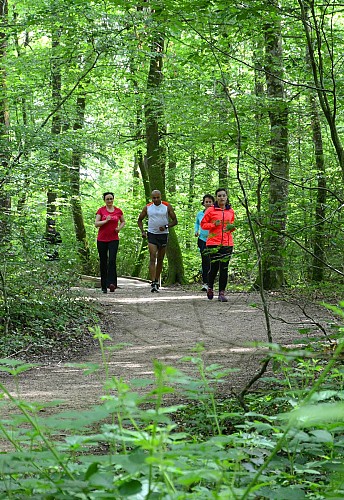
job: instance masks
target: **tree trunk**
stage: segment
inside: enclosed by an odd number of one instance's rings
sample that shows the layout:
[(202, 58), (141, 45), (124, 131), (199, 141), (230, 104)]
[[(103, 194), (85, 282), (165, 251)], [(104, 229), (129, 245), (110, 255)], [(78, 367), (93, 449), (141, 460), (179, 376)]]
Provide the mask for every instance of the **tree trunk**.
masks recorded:
[[(9, 114), (7, 96), (6, 73), (4, 67), (4, 60), (6, 56), (7, 42), (7, 36), (4, 31), (0, 31), (0, 89), (1, 93), (0, 102), (0, 245), (4, 250), (4, 243), (9, 240), (10, 227), (9, 212), (11, 205), (11, 197), (2, 189), (6, 183), (10, 168), (9, 163), (10, 153), (8, 132), (9, 126)], [(8, 5), (7, 0), (0, 0), (0, 16), (1, 26), (4, 27), (8, 25)]]
[[(25, 171), (22, 185), (25, 187), (18, 194), (17, 208), (18, 212), (22, 212), (26, 204), (28, 193), (28, 189), (30, 182), (30, 177)], [(23, 96), (18, 100), (21, 105), (22, 122), (25, 128), (28, 126), (28, 114), (27, 109), (26, 96)], [(14, 31), (14, 38), (17, 58), (21, 58), (22, 54), (21, 46), (19, 42), (19, 35), (16, 28)], [(25, 143), (25, 136), (21, 136), (20, 139), (22, 146), (24, 158), (28, 159), (27, 158)], [(25, 228), (21, 226), (22, 239), (22, 243), (25, 250), (26, 250), (26, 241)], [(18, 14), (16, 10), (16, 6), (14, 4), (13, 9), (13, 17), (14, 25), (17, 26)], [(18, 30), (21, 36), (22, 34), (21, 26), (19, 24)], [(28, 42), (25, 38), (24, 47), (28, 47)], [(26, 38), (28, 35), (26, 32)]]
[[(146, 138), (147, 150), (147, 167), (150, 186), (151, 190), (158, 189), (161, 193), (163, 200), (166, 200), (165, 185), (165, 180), (164, 176), (165, 172), (166, 151), (164, 147), (160, 145), (161, 132), (164, 130), (163, 117), (163, 107), (160, 93), (160, 89), (163, 77), (162, 73), (163, 63), (164, 39), (162, 35), (158, 34), (153, 41), (152, 45), (148, 78), (147, 83), (147, 91), (145, 105)], [(171, 229), (169, 237), (169, 241), (166, 253), (169, 267), (168, 272), (167, 284), (180, 283), (184, 282), (184, 272), (182, 255), (175, 231)]]
[(168, 166), (168, 190), (171, 195), (174, 195), (176, 192), (176, 180), (177, 164), (175, 160), (173, 159), (169, 159)]
[(183, 259), (179, 243), (174, 228), (169, 229), (169, 237), (167, 249), (167, 254), (169, 266), (168, 267), (168, 274), (166, 284), (173, 284), (177, 283), (181, 284), (185, 283), (185, 276), (184, 272)]
[[(261, 130), (264, 117), (261, 103), (264, 95), (265, 95), (263, 69), (263, 40), (260, 39), (254, 51), (254, 70), (255, 83), (254, 90), (256, 98), (256, 106), (254, 114), (255, 130), (255, 143), (258, 151), (263, 147), (264, 138), (262, 138)], [(263, 181), (261, 164), (262, 162), (258, 152), (257, 152), (258, 160), (256, 163), (257, 183), (256, 194), (256, 203), (257, 215), (260, 219), (262, 206), (262, 187)]]
[(311, 102), (311, 122), (313, 134), (313, 140), (315, 151), (315, 158), (317, 170), (317, 195), (315, 217), (315, 224), (313, 250), (312, 280), (316, 282), (321, 282), (324, 277), (324, 268), (325, 264), (324, 260), (325, 256), (325, 219), (326, 215), (325, 211), (326, 203), (326, 174), (323, 150), (323, 144), (320, 121), (318, 113), (317, 101), (313, 93), (310, 98)]
[[(193, 207), (193, 201), (195, 193), (194, 194), (195, 174), (196, 159), (192, 154), (190, 161), (189, 187), (188, 198), (188, 203), (187, 205), (188, 213), (192, 213)], [(191, 247), (191, 243), (190, 232), (188, 232), (187, 235), (185, 244), (188, 251)]]
[[(147, 192), (149, 197), (150, 189), (148, 175), (145, 174), (148, 172), (143, 172), (144, 168), (146, 171), (144, 164), (144, 155), (143, 155), (141, 142), (143, 135), (143, 125), (142, 108), (142, 104), (139, 87), (137, 80), (133, 78), (134, 93), (135, 97), (136, 117), (135, 131), (136, 149), (134, 154), (133, 177), (133, 199), (137, 198), (138, 194), (140, 173), (141, 173), (145, 192), (146, 194), (147, 182), (148, 180), (148, 190)], [(136, 70), (132, 61), (130, 65), (132, 75), (134, 76), (136, 71)], [(150, 199), (146, 196), (147, 200)]]
[[(320, 105), (329, 126), (331, 137), (337, 156), (339, 165), (341, 169), (343, 182), (344, 182), (344, 152), (343, 145), (340, 139), (337, 122), (336, 121), (337, 117), (341, 120), (339, 111), (337, 105), (337, 94), (335, 76), (331, 74), (333, 85), (329, 94), (325, 82), (325, 69), (324, 54), (330, 60), (332, 68), (337, 67), (333, 57), (333, 50), (334, 40), (328, 40), (325, 35), (324, 31), (318, 22), (315, 10), (316, 6), (315, 2), (305, 2), (302, 0), (298, 0), (301, 12), (301, 19), (304, 29), (306, 37), (308, 51), (308, 55), (319, 100)], [(327, 95), (333, 95), (332, 105)], [(315, 39), (312, 38), (312, 33), (311, 29), (314, 29)], [(310, 17), (308, 14), (308, 7), (310, 7)], [(330, 82), (330, 78), (327, 78), (326, 82)], [(331, 22), (337, 22), (335, 19)]]
[(266, 78), (269, 103), (271, 160), (269, 186), (269, 197), (268, 226), (265, 230), (263, 248), (263, 281), (262, 285), (264, 289), (278, 289), (285, 284), (284, 268), (285, 236), (284, 232), (286, 227), (288, 202), (289, 161), (288, 146), (288, 109), (284, 94), (283, 75), (283, 63), (281, 39), (281, 26), (279, 20), (275, 19), (265, 27)]
[[(51, 152), (50, 163), (51, 166), (50, 171), (49, 188), (47, 194), (47, 212), (46, 235), (48, 237), (48, 230), (49, 222), (53, 222), (53, 226), (55, 224), (57, 213), (57, 208), (56, 204), (59, 181), (59, 152), (58, 148), (54, 148)], [(58, 105), (61, 99), (61, 75), (60, 66), (56, 54), (56, 50), (59, 46), (60, 42), (59, 43), (60, 34), (58, 29), (53, 33), (52, 40), (51, 76), (52, 94), (52, 105), (53, 109)], [(61, 112), (59, 108), (52, 117), (51, 132), (53, 138), (57, 136), (61, 133)]]
[(136, 151), (134, 154), (133, 165), (132, 174), (133, 178), (132, 187), (132, 193), (133, 199), (137, 199), (139, 195), (140, 177), (140, 170), (139, 165), (140, 161), (143, 161), (142, 152), (143, 151)]
[[(137, 152), (138, 166), (140, 170), (144, 188), (145, 194), (146, 203), (148, 203), (150, 199), (151, 195), (151, 190), (149, 182), (148, 173), (147, 167), (142, 154), (141, 150)], [(132, 270), (132, 275), (137, 277), (141, 275), (143, 264), (145, 259), (146, 253), (148, 247), (148, 243), (146, 238), (141, 238), (140, 247), (137, 256), (133, 271)], [(148, 271), (147, 276), (148, 278)]]
[[(74, 144), (72, 155), (72, 167), (70, 171), (71, 199), (71, 207), (75, 230), (76, 238), (78, 245), (78, 252), (81, 262), (83, 274), (92, 274), (92, 268), (90, 258), (90, 252), (83, 215), (80, 197), (80, 172), (81, 160), (82, 154)], [(84, 125), (84, 120), (86, 104), (86, 99), (84, 95), (77, 96), (77, 100), (76, 119), (72, 130), (77, 131), (82, 129)]]
[[(143, 184), (145, 196), (146, 203), (148, 203), (150, 199), (152, 190), (150, 184), (148, 172), (147, 162), (143, 155), (142, 148), (138, 146), (135, 155), (135, 159), (136, 169), (140, 172)], [(147, 238), (140, 238), (139, 246), (140, 246), (132, 273), (132, 275), (137, 277), (141, 275), (142, 269), (145, 259), (148, 246)], [(142, 128), (142, 124), (141, 107), (140, 102), (137, 102), (136, 121), (136, 130), (135, 134), (138, 145), (143, 134)], [(135, 91), (138, 95), (138, 86), (136, 81), (134, 81)], [(147, 278), (148, 276), (148, 270), (147, 272)]]
[(146, 137), (148, 174), (150, 182), (151, 189), (159, 189), (163, 195), (165, 192), (165, 180), (163, 176), (165, 168), (164, 164), (165, 160), (160, 143), (160, 133), (162, 129), (162, 105), (160, 93), (160, 88), (163, 76), (162, 73), (163, 62), (164, 38), (158, 34), (152, 44), (152, 54), (150, 58), (150, 63), (147, 84), (147, 91), (145, 105)]
[(219, 183), (219, 187), (228, 188), (228, 158), (224, 156), (220, 156), (218, 159), (218, 163)]

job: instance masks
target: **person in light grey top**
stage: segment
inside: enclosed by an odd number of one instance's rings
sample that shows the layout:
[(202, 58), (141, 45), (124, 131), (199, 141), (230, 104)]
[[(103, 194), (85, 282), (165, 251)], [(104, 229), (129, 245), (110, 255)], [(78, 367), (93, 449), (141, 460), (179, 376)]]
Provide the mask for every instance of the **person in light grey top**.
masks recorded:
[[(150, 255), (149, 270), (151, 281), (151, 292), (158, 292), (161, 273), (168, 240), (168, 229), (178, 224), (177, 218), (171, 204), (161, 200), (161, 192), (158, 190), (153, 190), (151, 196), (152, 202), (145, 206), (139, 215), (137, 223), (141, 231), (142, 237), (148, 239), (148, 246)], [(143, 220), (148, 217), (148, 231), (144, 230)]]

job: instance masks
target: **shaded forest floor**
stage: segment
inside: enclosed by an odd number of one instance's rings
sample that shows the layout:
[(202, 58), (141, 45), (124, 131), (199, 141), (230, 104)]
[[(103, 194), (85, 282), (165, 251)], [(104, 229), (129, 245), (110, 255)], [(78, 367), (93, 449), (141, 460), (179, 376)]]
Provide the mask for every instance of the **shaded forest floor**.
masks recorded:
[[(123, 344), (121, 348), (111, 350), (108, 354), (109, 374), (127, 381), (137, 378), (150, 378), (153, 373), (153, 362), (156, 358), (165, 364), (177, 367), (190, 375), (196, 374), (196, 366), (189, 362), (181, 361), (182, 356), (193, 354), (196, 344), (202, 343), (204, 347), (203, 357), (206, 364), (218, 363), (224, 368), (235, 369), (220, 386), (221, 396), (228, 396), (241, 390), (259, 369), (266, 352), (265, 348), (255, 343), (267, 342), (266, 323), (259, 293), (228, 293), (229, 303), (219, 303), (216, 299), (208, 301), (204, 292), (187, 290), (182, 287), (162, 288), (159, 294), (152, 294), (148, 283), (133, 279), (119, 278), (119, 287), (115, 293), (102, 294), (100, 289), (92, 287), (75, 289), (78, 293), (96, 304), (100, 312), (102, 333), (110, 335), (112, 340), (106, 345), (117, 346)], [(83, 369), (77, 366), (67, 366), (65, 357), (58, 359), (52, 355), (52, 359), (20, 375), (17, 380), (5, 374), (0, 375), (1, 380), (12, 394), (28, 401), (47, 403), (59, 400), (59, 409), (82, 410), (99, 403), (104, 392), (102, 372), (95, 372), (85, 375)], [(322, 328), (330, 334), (330, 324), (335, 321), (330, 312), (316, 304), (296, 301), (291, 297), (270, 293), (267, 297), (273, 342), (288, 346), (305, 342), (307, 338), (298, 331), (306, 328), (310, 337), (322, 335)], [(79, 363), (103, 364), (99, 345), (91, 343), (84, 346)]]

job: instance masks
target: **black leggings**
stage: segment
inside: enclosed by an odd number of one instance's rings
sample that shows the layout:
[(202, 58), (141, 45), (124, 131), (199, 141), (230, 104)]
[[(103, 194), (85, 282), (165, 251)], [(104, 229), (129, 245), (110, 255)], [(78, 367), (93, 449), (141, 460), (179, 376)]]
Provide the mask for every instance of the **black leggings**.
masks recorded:
[(117, 275), (116, 258), (119, 244), (119, 240), (112, 240), (114, 241), (107, 242), (97, 241), (97, 246), (100, 262), (101, 288), (104, 289), (108, 288), (110, 284), (114, 284), (117, 288)]
[(210, 263), (209, 252), (207, 249), (205, 241), (198, 238), (198, 247), (200, 251), (201, 255), (202, 267), (202, 280), (203, 284), (207, 284), (208, 282), (208, 275), (210, 267)]
[(208, 284), (209, 288), (213, 288), (216, 276), (219, 271), (219, 291), (225, 291), (227, 285), (228, 277), (228, 269), (229, 263), (233, 250), (233, 246), (216, 246), (210, 245), (206, 247), (209, 249), (210, 261), (210, 269), (208, 275)]

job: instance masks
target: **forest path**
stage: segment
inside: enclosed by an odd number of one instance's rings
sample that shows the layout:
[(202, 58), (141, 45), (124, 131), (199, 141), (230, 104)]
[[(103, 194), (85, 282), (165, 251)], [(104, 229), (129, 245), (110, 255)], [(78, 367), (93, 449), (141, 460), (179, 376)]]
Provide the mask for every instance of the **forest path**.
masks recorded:
[[(80, 293), (92, 301), (96, 301), (102, 311), (101, 331), (112, 336), (111, 345), (126, 344), (119, 350), (111, 351), (108, 363), (110, 374), (128, 381), (136, 377), (148, 378), (153, 374), (153, 360), (157, 359), (166, 364), (178, 367), (189, 374), (196, 373), (194, 364), (178, 361), (185, 355), (190, 355), (197, 343), (204, 344), (204, 359), (206, 364), (218, 363), (225, 368), (237, 368), (221, 386), (221, 392), (228, 395), (243, 388), (260, 367), (259, 362), (264, 355), (264, 349), (253, 342), (267, 342), (266, 326), (259, 293), (228, 293), (228, 303), (219, 303), (216, 299), (208, 301), (204, 292), (191, 292), (180, 287), (162, 288), (160, 293), (151, 293), (148, 283), (134, 279), (119, 278), (119, 287), (115, 293), (102, 294), (97, 288), (80, 288)], [(55, 400), (61, 400), (60, 409), (86, 409), (99, 402), (104, 393), (102, 376), (98, 373), (84, 374), (81, 368), (69, 366), (61, 362), (53, 363), (36, 367), (18, 376), (18, 387), (15, 379), (1, 373), (0, 379), (14, 396), (18, 396), (24, 400), (48, 403)], [(313, 304), (297, 304), (282, 299), (279, 295), (269, 294), (268, 299), (273, 342), (289, 345), (301, 338), (298, 328), (310, 328), (312, 335), (319, 332), (316, 322), (328, 330), (328, 323), (334, 320), (327, 310)], [(96, 346), (78, 362), (102, 364), (100, 347)]]

